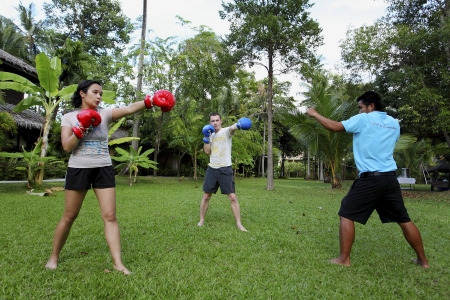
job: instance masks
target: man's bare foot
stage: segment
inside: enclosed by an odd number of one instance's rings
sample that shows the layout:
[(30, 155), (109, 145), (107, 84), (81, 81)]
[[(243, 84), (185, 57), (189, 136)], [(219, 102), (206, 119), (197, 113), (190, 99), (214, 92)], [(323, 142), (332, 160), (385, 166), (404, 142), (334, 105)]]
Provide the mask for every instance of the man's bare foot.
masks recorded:
[(119, 272), (123, 273), (125, 275), (130, 275), (131, 273), (126, 267), (122, 265), (120, 268), (116, 266), (114, 266), (114, 269)]
[(247, 230), (241, 225), (237, 225), (238, 228), (242, 231), (247, 232)]
[(45, 268), (49, 269), (54, 270), (57, 268), (57, 260), (55, 260), (51, 258), (50, 260), (49, 258), (49, 260), (45, 266)]
[(349, 261), (345, 261), (341, 260), (339, 257), (334, 259), (329, 260), (330, 263), (346, 266), (350, 266), (350, 262)]
[(198, 226), (202, 226), (205, 224), (203, 223), (205, 222), (201, 221), (196, 225)]
[(428, 262), (424, 262), (426, 263), (422, 262), (419, 258), (412, 258), (412, 260), (411, 258), (412, 262), (424, 268), (429, 268)]

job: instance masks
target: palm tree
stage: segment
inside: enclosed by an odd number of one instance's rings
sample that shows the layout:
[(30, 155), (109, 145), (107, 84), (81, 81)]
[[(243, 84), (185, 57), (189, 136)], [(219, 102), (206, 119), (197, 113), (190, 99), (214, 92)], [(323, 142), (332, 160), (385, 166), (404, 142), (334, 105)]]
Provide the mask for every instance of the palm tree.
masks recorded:
[(169, 146), (173, 147), (179, 151), (178, 174), (176, 175), (180, 176), (181, 161), (183, 156), (186, 154), (190, 155), (192, 161), (194, 174), (193, 175), (194, 180), (197, 180), (197, 163), (198, 155), (202, 150), (203, 144), (201, 130), (205, 124), (205, 118), (202, 114), (198, 113), (199, 105), (195, 100), (184, 101), (181, 105), (180, 115), (174, 114), (169, 123), (168, 128), (173, 134)]
[[(352, 136), (342, 132), (337, 133), (328, 131), (317, 122), (301, 112), (298, 108), (282, 115), (291, 127), (291, 133), (299, 139), (306, 143), (311, 151), (323, 159), (328, 166), (331, 172), (333, 188), (341, 187), (339, 176), (342, 164), (342, 160), (348, 155), (351, 150)], [(337, 89), (330, 84), (330, 78), (324, 73), (316, 73), (313, 78), (308, 91), (303, 94), (306, 96), (305, 104), (310, 107), (314, 107), (321, 115), (332, 120), (341, 121), (348, 118), (356, 112), (356, 103), (347, 101), (343, 101), (336, 95), (340, 95)]]
[(394, 153), (396, 159), (397, 165), (409, 169), (411, 172), (411, 177), (415, 178), (421, 176), (421, 174), (432, 161), (434, 156), (433, 148), (429, 140), (423, 139), (416, 141), (416, 138), (410, 135), (404, 134), (399, 139), (396, 145)]
[(23, 34), (28, 45), (28, 52), (29, 60), (33, 61), (35, 56), (39, 53), (38, 46), (39, 35), (42, 30), (42, 21), (36, 22), (34, 18), (34, 4), (32, 3), (29, 4), (28, 9), (20, 2), (18, 7), (15, 9), (19, 12), (19, 16), (22, 28), (20, 28), (21, 33)]
[(27, 49), (27, 43), (25, 37), (21, 34), (19, 29), (11, 20), (4, 17), (0, 15), (0, 49), (1, 49), (16, 57), (26, 60), (27, 62), (31, 62), (29, 59)]

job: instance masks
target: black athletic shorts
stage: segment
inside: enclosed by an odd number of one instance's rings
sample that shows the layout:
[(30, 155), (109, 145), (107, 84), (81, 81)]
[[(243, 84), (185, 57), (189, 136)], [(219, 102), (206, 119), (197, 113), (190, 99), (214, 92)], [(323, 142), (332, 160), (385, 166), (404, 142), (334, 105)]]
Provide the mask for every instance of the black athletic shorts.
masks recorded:
[(348, 193), (343, 199), (341, 203), (341, 207), (338, 214), (343, 217), (362, 224), (365, 224), (374, 210), (376, 210), (382, 223), (394, 222), (401, 223), (405, 223), (411, 221), (404, 203), (399, 183), (395, 175), (384, 176), (385, 175), (360, 178), (354, 181)]
[(107, 167), (87, 168), (68, 168), (66, 174), (64, 188), (67, 190), (87, 190), (91, 188), (108, 188), (115, 187), (115, 181), (114, 170), (112, 166), (105, 166)]
[(233, 172), (231, 166), (227, 167), (223, 167), (216, 169), (209, 167), (207, 168), (203, 186), (203, 191), (207, 193), (216, 193), (220, 185), (221, 193), (229, 195), (227, 194), (235, 193), (235, 184), (233, 176)]

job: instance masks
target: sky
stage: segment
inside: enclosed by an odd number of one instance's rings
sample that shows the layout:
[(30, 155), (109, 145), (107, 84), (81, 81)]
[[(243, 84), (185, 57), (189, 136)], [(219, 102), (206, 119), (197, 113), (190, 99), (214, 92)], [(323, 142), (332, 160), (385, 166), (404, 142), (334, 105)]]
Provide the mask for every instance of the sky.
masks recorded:
[[(322, 56), (322, 62), (325, 68), (332, 71), (340, 60), (340, 53), (339, 42), (344, 39), (349, 28), (357, 28), (363, 25), (370, 25), (385, 14), (386, 4), (384, 0), (310, 0), (314, 5), (310, 10), (312, 18), (316, 20), (323, 31), (324, 43), (318, 50), (318, 54)], [(160, 37), (165, 38), (172, 36), (183, 38), (188, 38), (193, 35), (190, 30), (180, 25), (177, 15), (191, 22), (192, 26), (198, 27), (202, 25), (209, 27), (217, 34), (223, 36), (228, 33), (229, 24), (226, 20), (221, 20), (218, 11), (222, 9), (221, 0), (169, 0), (155, 1), (149, 0), (147, 4), (148, 17), (147, 22), (147, 28), (152, 30), (148, 38)], [(143, 0), (121, 0), (123, 13), (133, 21), (143, 13)], [(20, 1), (16, 0), (9, 1), (1, 0), (2, 4), (1, 14), (18, 22), (18, 13), (16, 9)], [(45, 17), (42, 9), (44, 1), (50, 4), (51, 0), (20, 0), (25, 7), (34, 2), (36, 11), (36, 19), (39, 20)], [(292, 82), (291, 95), (298, 99), (297, 94), (301, 91), (299, 79), (292, 75), (279, 76), (279, 80)], [(250, 71), (254, 71), (258, 80), (262, 79), (267, 75), (264, 70), (255, 68)], [(137, 43), (140, 36), (139, 29), (135, 34)]]

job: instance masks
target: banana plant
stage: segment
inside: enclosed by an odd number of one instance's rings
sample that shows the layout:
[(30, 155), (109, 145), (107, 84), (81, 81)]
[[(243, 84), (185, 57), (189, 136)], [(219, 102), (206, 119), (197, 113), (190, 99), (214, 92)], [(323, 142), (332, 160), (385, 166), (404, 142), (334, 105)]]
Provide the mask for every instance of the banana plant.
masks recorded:
[[(108, 142), (108, 145), (111, 146), (128, 142), (135, 140), (140, 140), (140, 138), (138, 137), (122, 137), (124, 138), (119, 138)], [(124, 117), (119, 120), (113, 125), (111, 127), (108, 132), (108, 138), (110, 138), (115, 131), (119, 128), (126, 119), (125, 117)]]
[[(136, 152), (130, 144), (130, 151), (128, 152), (116, 146), (115, 150), (122, 156), (119, 157), (113, 156), (110, 158), (121, 163), (114, 168), (118, 169), (120, 171), (128, 167), (129, 173), (129, 185), (132, 186), (132, 182), (136, 183), (136, 179), (139, 167), (156, 169), (157, 162), (153, 161), (148, 158), (149, 155), (154, 152), (153, 148), (141, 153), (142, 149), (141, 145)], [(134, 173), (134, 179), (131, 178)]]
[(26, 163), (26, 167), (16, 167), (17, 170), (21, 170), (26, 171), (27, 175), (27, 188), (33, 188), (36, 183), (35, 179), (36, 173), (44, 169), (44, 163), (54, 164), (59, 163), (63, 163), (63, 161), (59, 160), (55, 157), (51, 156), (44, 157), (40, 157), (40, 151), (42, 144), (42, 139), (40, 139), (33, 150), (29, 152), (25, 150), (23, 146), (22, 147), (23, 153), (16, 153), (0, 152), (0, 157), (10, 158), (14, 160), (21, 159)]
[[(36, 84), (25, 78), (16, 74), (8, 72), (0, 72), (0, 90), (13, 90), (27, 95), (23, 100), (16, 105), (13, 111), (20, 112), (34, 106), (42, 106), (45, 112), (45, 122), (42, 131), (42, 141), (39, 154), (40, 159), (46, 157), (48, 146), (48, 139), (50, 130), (52, 114), (56, 107), (63, 101), (70, 101), (72, 94), (77, 90), (77, 84), (71, 85), (59, 90), (60, 83), (59, 78), (62, 73), (61, 60), (57, 57), (50, 58), (44, 53), (39, 53), (35, 59), (37, 75), (40, 83)], [(105, 103), (114, 104), (115, 92), (104, 90), (102, 99)], [(44, 168), (40, 168), (36, 174), (36, 183), (42, 184), (44, 172)], [(45, 163), (43, 159), (40, 165)]]

